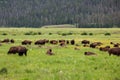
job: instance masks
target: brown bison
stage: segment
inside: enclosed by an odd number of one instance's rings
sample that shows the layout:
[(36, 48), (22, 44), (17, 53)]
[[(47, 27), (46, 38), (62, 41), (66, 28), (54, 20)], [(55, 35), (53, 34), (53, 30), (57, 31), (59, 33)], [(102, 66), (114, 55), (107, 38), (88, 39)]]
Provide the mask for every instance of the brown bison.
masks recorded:
[(110, 42), (110, 44), (115, 44), (112, 42)]
[(12, 39), (9, 41), (12, 43), (16, 42)]
[(80, 42), (83, 44), (89, 44), (91, 42), (87, 40), (84, 40)]
[(97, 44), (95, 43), (91, 43), (90, 46), (92, 48), (96, 48)]
[(7, 39), (2, 40), (4, 41), (0, 41), (3, 43), (7, 43), (11, 40)]
[(65, 46), (65, 42), (60, 42), (60, 44), (58, 44), (62, 47)]
[(27, 55), (27, 50), (29, 50), (22, 46), (13, 46), (12, 48), (11, 46), (8, 52), (8, 54), (14, 54), (18, 53), (19, 56), (23, 56), (23, 53), (26, 57)]
[(59, 43), (63, 42), (67, 42), (64, 40), (59, 40)]
[(113, 45), (115, 46), (113, 47), (119, 47), (120, 44), (119, 43), (117, 43)]
[(58, 44), (58, 41), (56, 40), (50, 40), (50, 43), (53, 44)]
[(103, 44), (100, 42), (93, 42), (95, 43), (91, 43), (90, 46), (92, 48), (96, 48), (96, 46), (101, 46)]
[(72, 46), (73, 45), (75, 44), (75, 40), (71, 40), (70, 42)]
[(99, 50), (102, 51), (108, 51), (110, 48), (110, 46), (105, 46), (107, 47), (100, 47)]
[(45, 45), (46, 41), (44, 40), (39, 40), (34, 43), (36, 45)]
[(52, 49), (48, 49), (46, 53), (46, 54), (51, 55), (55, 55), (52, 53)]
[(50, 41), (46, 39), (44, 39), (46, 44), (47, 43)]
[(28, 40), (25, 40), (21, 42), (23, 46), (24, 45), (31, 45), (32, 41)]
[(110, 56), (112, 54), (115, 55), (120, 56), (120, 48), (117, 47), (115, 48), (108, 49), (110, 50), (108, 52)]
[(69, 44), (69, 40), (66, 40), (66, 44)]
[(95, 53), (91, 52), (85, 52), (84, 55), (89, 55), (87, 56), (92, 55), (97, 55)]

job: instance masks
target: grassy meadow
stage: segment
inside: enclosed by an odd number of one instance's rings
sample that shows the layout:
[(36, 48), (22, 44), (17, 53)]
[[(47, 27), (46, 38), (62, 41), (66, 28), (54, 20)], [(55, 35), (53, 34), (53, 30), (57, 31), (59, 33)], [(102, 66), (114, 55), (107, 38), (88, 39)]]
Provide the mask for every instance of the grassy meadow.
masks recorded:
[[(103, 46), (105, 46), (109, 45), (112, 47), (114, 46), (109, 44), (111, 41), (115, 43), (120, 43), (120, 29), (118, 28), (92, 28), (88, 29), (80, 28), (81, 29), (75, 28), (0, 28), (0, 40), (7, 39), (5, 38), (14, 39), (16, 43), (1, 43), (0, 50), (0, 80), (120, 80), (120, 57), (112, 55), (113, 56), (109, 56), (107, 52), (103, 52), (98, 49), (93, 49), (88, 47), (84, 47), (81, 43), (82, 40), (87, 39), (85, 40), (90, 40), (91, 43), (99, 41), (103, 43), (102, 47)], [(75, 45), (66, 45), (66, 47), (61, 47), (58, 45), (52, 45), (48, 43), (41, 47), (34, 45), (35, 41), (40, 39), (59, 40), (61, 39), (70, 40), (74, 39), (75, 41), (79, 46), (76, 46), (81, 49), (79, 50), (74, 50)], [(27, 56), (18, 56), (17, 54), (13, 55), (7, 55), (8, 49), (12, 46), (21, 45), (21, 42), (26, 39), (29, 40), (34, 41), (31, 45), (24, 46), (28, 49)], [(52, 48), (53, 52), (56, 55), (50, 56), (45, 54), (48, 48)], [(85, 56), (84, 53), (85, 51), (89, 51), (93, 52), (97, 54), (96, 56)], [(108, 36), (103, 35), (106, 33), (110, 33), (112, 35), (106, 35)], [(87, 33), (88, 35), (81, 35), (83, 33)], [(6, 71), (1, 71), (4, 67)], [(93, 35), (89, 35), (91, 33)], [(68, 34), (70, 35), (65, 35)]]

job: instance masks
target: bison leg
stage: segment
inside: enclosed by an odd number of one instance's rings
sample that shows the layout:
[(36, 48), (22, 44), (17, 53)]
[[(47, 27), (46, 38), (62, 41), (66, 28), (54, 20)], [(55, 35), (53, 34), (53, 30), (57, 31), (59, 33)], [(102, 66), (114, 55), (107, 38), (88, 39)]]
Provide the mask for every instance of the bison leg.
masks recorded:
[(19, 56), (23, 56), (23, 53), (19, 53)]
[(26, 57), (27, 55), (26, 51), (25, 53), (24, 53)]
[(109, 56), (111, 56), (111, 53), (109, 53)]

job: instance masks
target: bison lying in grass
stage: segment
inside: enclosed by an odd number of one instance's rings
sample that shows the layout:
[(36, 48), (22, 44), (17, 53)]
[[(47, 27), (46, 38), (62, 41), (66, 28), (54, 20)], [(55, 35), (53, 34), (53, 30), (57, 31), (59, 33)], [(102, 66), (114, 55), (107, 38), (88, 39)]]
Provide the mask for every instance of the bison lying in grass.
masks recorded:
[(86, 52), (83, 54), (89, 56), (92, 55), (97, 55), (95, 53), (91, 52)]
[(53, 54), (52, 49), (48, 49), (46, 53), (48, 55), (54, 55), (54, 52)]
[(25, 47), (21, 46), (13, 46), (12, 48), (11, 46), (8, 52), (8, 54), (14, 54), (18, 53), (19, 56), (23, 56), (23, 53), (26, 57), (27, 55), (27, 49)]

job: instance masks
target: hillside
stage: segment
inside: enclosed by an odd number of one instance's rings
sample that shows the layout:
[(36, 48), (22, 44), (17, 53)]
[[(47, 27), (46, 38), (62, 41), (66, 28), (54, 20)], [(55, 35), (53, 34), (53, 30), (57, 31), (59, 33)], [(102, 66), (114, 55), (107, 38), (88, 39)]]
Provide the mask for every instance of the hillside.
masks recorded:
[(0, 0), (0, 26), (3, 27), (39, 27), (47, 25), (51, 25), (66, 24), (70, 24), (75, 25), (78, 27), (100, 27), (98, 28), (105, 27), (120, 27), (120, 0)]

